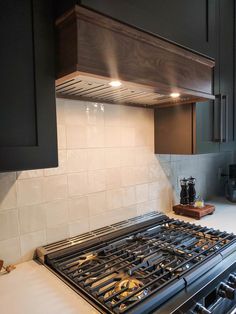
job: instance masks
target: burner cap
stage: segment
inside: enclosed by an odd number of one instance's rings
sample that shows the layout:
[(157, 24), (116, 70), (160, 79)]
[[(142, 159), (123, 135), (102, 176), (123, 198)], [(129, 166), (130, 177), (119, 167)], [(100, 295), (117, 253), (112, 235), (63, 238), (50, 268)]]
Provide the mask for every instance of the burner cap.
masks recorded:
[[(104, 297), (107, 298), (111, 297), (113, 294), (118, 293), (124, 289), (126, 289), (126, 290), (115, 296), (111, 301), (112, 304), (114, 304), (122, 299), (127, 297), (131, 294), (144, 286), (143, 282), (133, 277), (125, 277), (115, 284), (115, 285), (113, 289), (106, 293)], [(148, 289), (143, 289), (136, 294), (131, 297), (126, 301), (120, 305), (120, 309), (124, 309), (130, 302), (133, 302), (141, 299), (148, 294)]]

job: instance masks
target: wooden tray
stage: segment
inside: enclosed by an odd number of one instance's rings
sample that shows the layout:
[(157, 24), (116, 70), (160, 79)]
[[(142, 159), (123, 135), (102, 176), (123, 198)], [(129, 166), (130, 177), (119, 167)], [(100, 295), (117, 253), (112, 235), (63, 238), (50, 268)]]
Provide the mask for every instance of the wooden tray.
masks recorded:
[(214, 205), (206, 204), (205, 205), (203, 208), (195, 208), (194, 206), (188, 205), (179, 205), (181, 204), (173, 206), (173, 210), (176, 214), (191, 217), (199, 220), (202, 217), (213, 214), (215, 210), (215, 206)]

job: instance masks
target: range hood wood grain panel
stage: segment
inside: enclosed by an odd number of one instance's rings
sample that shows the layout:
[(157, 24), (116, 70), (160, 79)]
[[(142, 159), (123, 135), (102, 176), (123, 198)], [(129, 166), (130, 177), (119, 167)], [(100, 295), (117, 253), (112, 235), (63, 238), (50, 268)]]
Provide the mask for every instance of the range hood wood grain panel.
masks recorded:
[[(78, 6), (57, 20), (56, 27), (57, 43), (57, 96), (64, 97), (137, 105), (162, 105), (201, 101), (208, 99), (214, 99), (212, 92), (212, 84), (214, 61), (186, 50), (151, 34), (144, 32), (82, 7)], [(113, 89), (108, 84), (111, 79), (119, 79), (123, 83), (121, 87)], [(181, 94), (179, 98), (174, 100), (168, 95), (172, 92), (177, 92)]]

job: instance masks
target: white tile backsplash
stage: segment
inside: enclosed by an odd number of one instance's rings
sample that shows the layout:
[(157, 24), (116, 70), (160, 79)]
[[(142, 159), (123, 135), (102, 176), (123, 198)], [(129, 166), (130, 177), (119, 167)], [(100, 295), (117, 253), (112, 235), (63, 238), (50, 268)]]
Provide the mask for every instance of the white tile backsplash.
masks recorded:
[[(48, 243), (60, 240), (70, 236), (75, 236), (84, 232), (155, 210), (162, 211), (167, 211), (171, 208), (173, 196), (178, 192), (177, 182), (176, 178), (184, 172), (189, 175), (196, 175), (198, 181), (197, 186), (201, 188), (208, 186), (210, 178), (216, 180), (216, 168), (230, 162), (230, 154), (215, 154), (191, 157), (184, 156), (154, 155), (154, 134), (153, 111), (149, 109), (116, 105), (92, 103), (81, 101), (58, 99), (57, 104), (58, 145), (59, 149), (59, 167), (53, 168), (0, 174), (0, 259), (4, 259), (8, 263), (14, 263), (32, 258), (36, 247)], [(211, 184), (211, 193), (216, 191), (216, 185)]]

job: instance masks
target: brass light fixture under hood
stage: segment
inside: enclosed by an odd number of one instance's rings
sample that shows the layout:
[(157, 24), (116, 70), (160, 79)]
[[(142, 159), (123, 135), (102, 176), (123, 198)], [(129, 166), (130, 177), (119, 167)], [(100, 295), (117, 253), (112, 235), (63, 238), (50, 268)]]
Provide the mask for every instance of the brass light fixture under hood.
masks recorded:
[(213, 73), (214, 61), (185, 49), (151, 34), (119, 22), (103, 15), (80, 6), (76, 6), (57, 20), (56, 24), (57, 70), (56, 91), (58, 97), (122, 104), (149, 106), (162, 106), (196, 102), (214, 98), (213, 91)]

